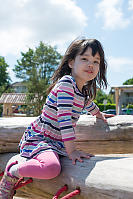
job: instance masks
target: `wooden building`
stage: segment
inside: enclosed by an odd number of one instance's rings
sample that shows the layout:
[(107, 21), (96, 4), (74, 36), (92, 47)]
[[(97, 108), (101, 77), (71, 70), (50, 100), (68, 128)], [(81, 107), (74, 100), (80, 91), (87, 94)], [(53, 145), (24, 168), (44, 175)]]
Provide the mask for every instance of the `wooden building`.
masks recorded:
[(25, 93), (3, 93), (1, 97), (0, 98), (0, 104), (3, 104), (3, 116), (13, 116), (14, 109), (18, 108), (17, 107), (17, 106), (26, 104), (25, 103), (26, 95)]
[(115, 92), (115, 97), (116, 107), (116, 111), (117, 115), (121, 114), (122, 106), (123, 104), (125, 107), (129, 104), (133, 104), (133, 85), (123, 85), (121, 86), (117, 86), (111, 87), (111, 90)]

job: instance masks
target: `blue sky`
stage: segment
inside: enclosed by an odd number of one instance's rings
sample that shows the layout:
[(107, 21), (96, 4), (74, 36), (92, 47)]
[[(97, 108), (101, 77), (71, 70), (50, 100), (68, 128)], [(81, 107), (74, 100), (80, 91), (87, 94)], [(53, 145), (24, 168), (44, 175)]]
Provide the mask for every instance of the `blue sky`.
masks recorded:
[(107, 77), (109, 85), (107, 90), (105, 91), (107, 94), (112, 86), (122, 85), (122, 83), (128, 79), (133, 78), (133, 41), (132, 37), (133, 33), (133, 0), (61, 0), (13, 0), (15, 1), (7, 0), (0, 0), (1, 4), (0, 9), (0, 55), (5, 57), (6, 62), (10, 66), (8, 70), (13, 82), (21, 80), (15, 78), (15, 74), (11, 71), (16, 63), (16, 60), (21, 58), (20, 52), (26, 52), (30, 46), (30, 48), (34, 48), (39, 45), (39, 42), (42, 41), (47, 44), (56, 45), (59, 52), (63, 54), (68, 46), (75, 38), (83, 36), (100, 40), (104, 47), (106, 59), (108, 63), (108, 68)]

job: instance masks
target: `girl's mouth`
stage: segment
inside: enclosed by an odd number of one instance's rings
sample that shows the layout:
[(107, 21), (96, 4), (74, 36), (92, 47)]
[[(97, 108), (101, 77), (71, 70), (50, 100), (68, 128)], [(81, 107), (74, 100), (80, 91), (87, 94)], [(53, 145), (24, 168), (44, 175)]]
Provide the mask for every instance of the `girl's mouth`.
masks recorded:
[(92, 74), (94, 72), (90, 71), (86, 70), (88, 71), (84, 71), (87, 72), (88, 74)]

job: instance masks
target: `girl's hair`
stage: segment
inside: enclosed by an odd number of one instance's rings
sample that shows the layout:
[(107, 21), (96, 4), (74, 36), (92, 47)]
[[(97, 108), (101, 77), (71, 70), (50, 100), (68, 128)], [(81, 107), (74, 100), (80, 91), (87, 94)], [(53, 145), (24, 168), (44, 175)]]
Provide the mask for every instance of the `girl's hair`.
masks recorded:
[(70, 75), (71, 73), (71, 69), (68, 64), (70, 62), (68, 61), (74, 60), (77, 55), (83, 55), (89, 46), (92, 50), (92, 54), (94, 57), (97, 52), (98, 52), (100, 56), (100, 66), (99, 71), (97, 75), (94, 79), (87, 82), (86, 85), (83, 86), (82, 92), (85, 97), (86, 101), (88, 101), (88, 98), (92, 100), (93, 99), (95, 99), (96, 95), (96, 90), (97, 86), (101, 88), (102, 87), (103, 87), (107, 88), (107, 84), (106, 75), (107, 64), (106, 62), (103, 48), (101, 44), (98, 40), (94, 39), (82, 39), (78, 40), (75, 40), (71, 43), (66, 52), (59, 66), (55, 72), (54, 73), (51, 79), (52, 80), (52, 84), (51, 85), (48, 89), (48, 93), (50, 92), (53, 87), (54, 87), (58, 80), (62, 78), (65, 75)]

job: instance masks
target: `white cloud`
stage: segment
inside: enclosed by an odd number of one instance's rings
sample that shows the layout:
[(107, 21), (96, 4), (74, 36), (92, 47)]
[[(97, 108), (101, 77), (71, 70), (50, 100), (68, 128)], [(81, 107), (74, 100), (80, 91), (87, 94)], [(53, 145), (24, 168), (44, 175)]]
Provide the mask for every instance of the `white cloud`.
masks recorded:
[(24, 26), (22, 29), (20, 28), (17, 29), (17, 28), (13, 30), (13, 29), (0, 31), (0, 36), (1, 40), (0, 41), (0, 45), (2, 48), (0, 50), (0, 54), (3, 56), (7, 55), (8, 53), (16, 55), (14, 54), (16, 54), (21, 50), (25, 50), (26, 46), (26, 42), (28, 45), (28, 39), (30, 39), (31, 34), (29, 30), (24, 28)]
[(63, 46), (67, 42), (74, 39), (80, 35), (84, 28), (87, 24), (87, 18), (81, 9), (76, 4), (73, 0), (31, 0), (15, 0), (11, 1), (9, 0), (5, 0), (1, 2), (0, 11), (0, 42), (0, 53), (3, 57), (8, 54), (17, 54), (24, 50), (28, 47), (32, 47), (33, 46), (38, 45), (39, 41), (43, 41), (50, 44), (55, 45)]
[(97, 8), (97, 12), (96, 17), (100, 17), (103, 18), (104, 24), (104, 28), (107, 29), (111, 29), (111, 30), (124, 28), (128, 26), (130, 24), (130, 20), (129, 18), (125, 18), (124, 15), (123, 11), (122, 10), (123, 1), (121, 0), (113, 0), (109, 1), (105, 0), (102, 0), (102, 2), (101, 0), (99, 4), (98, 2)]
[(109, 84), (108, 89), (106, 92), (110, 92), (109, 91), (112, 85), (113, 86), (118, 86), (122, 85), (125, 81), (133, 77), (132, 69), (133, 67), (133, 59), (125, 57), (108, 57), (107, 61), (108, 63), (107, 75), (107, 79)]
[(132, 75), (133, 61), (133, 59), (131, 59), (124, 57), (109, 57), (108, 60), (108, 65), (110, 70), (112, 70), (112, 71), (117, 73), (117, 72), (122, 73), (126, 73), (128, 72), (129, 74), (130, 70)]
[(128, 6), (128, 8), (129, 10), (133, 10), (133, 0), (129, 0), (128, 3), (129, 8)]

